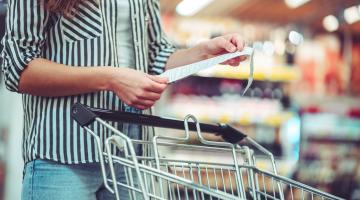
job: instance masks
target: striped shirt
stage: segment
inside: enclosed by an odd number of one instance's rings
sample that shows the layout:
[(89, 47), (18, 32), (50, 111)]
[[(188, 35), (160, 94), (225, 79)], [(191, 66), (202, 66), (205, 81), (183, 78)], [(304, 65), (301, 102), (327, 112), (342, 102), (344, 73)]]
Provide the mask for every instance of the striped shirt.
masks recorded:
[[(21, 73), (31, 60), (38, 58), (45, 58), (55, 62), (71, 66), (108, 66), (119, 67), (116, 45), (117, 40), (115, 15), (121, 12), (116, 5), (116, 0), (87, 0), (80, 4), (75, 16), (71, 18), (64, 17), (46, 10), (40, 0), (9, 0), (7, 17), (6, 32), (2, 42), (4, 48), (1, 53), (3, 70), (6, 86), (9, 90), (17, 92)], [(23, 94), (24, 123), (23, 140), (23, 156), (26, 163), (35, 159), (46, 159), (68, 164), (99, 162), (98, 154), (94, 140), (90, 135), (84, 132), (70, 116), (70, 107), (77, 102), (93, 107), (116, 110), (123, 110), (123, 104), (112, 91), (101, 91), (93, 93), (62, 97), (45, 97)], [(175, 50), (166, 38), (161, 28), (158, 0), (129, 0), (132, 34), (135, 56), (135, 69), (152, 74), (158, 74), (163, 71), (168, 58)], [(99, 134), (101, 139), (107, 137), (111, 134), (102, 127), (96, 124), (91, 127)], [(153, 130), (143, 128), (143, 139), (149, 139), (153, 134)], [(121, 123), (113, 123), (111, 124), (121, 130)]]

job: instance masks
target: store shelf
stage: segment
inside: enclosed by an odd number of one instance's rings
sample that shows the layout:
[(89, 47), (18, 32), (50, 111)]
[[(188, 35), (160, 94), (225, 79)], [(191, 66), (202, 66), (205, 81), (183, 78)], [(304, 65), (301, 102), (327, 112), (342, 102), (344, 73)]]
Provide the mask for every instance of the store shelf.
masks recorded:
[(343, 95), (345, 96), (331, 96), (317, 95), (302, 93), (294, 93), (294, 98), (297, 104), (301, 106), (303, 113), (310, 113), (314, 114), (319, 113), (330, 113), (340, 115), (356, 115), (356, 114), (360, 108), (360, 101), (359, 97), (349, 96)]
[(224, 123), (235, 124), (244, 126), (255, 125), (259, 124), (273, 127), (277, 127), (294, 117), (294, 112), (282, 110), (281, 104), (277, 100), (265, 99), (260, 99), (241, 97), (232, 98), (224, 97), (218, 97), (214, 98), (194, 96), (183, 96), (174, 97), (161, 111), (163, 116), (173, 117), (182, 119), (189, 114), (193, 115), (202, 122), (217, 123)]
[[(292, 118), (294, 114), (290, 112), (282, 112), (284, 113), (273, 114), (275, 115), (270, 115), (264, 118), (265, 119), (257, 120), (251, 119), (251, 117), (246, 115), (238, 118), (234, 118), (230, 115), (223, 114), (217, 116), (204, 114), (202, 115), (197, 114), (196, 116), (201, 122), (210, 123), (232, 123), (237, 124), (243, 126), (247, 126), (251, 125), (258, 124), (274, 127), (277, 127), (281, 125), (285, 122)], [(178, 112), (171, 117), (173, 117), (182, 119), (183, 118), (188, 114)]]
[[(276, 67), (255, 67), (254, 72), (254, 80), (265, 81), (288, 82), (295, 81), (299, 79), (299, 71), (293, 66), (280, 66)], [(238, 79), (242, 80), (248, 78), (250, 73), (250, 68), (246, 66), (235, 67), (220, 65), (211, 68), (207, 70), (202, 71), (196, 75), (206, 77), (226, 78), (231, 79)]]
[(309, 142), (326, 143), (348, 144), (353, 144), (360, 145), (360, 139), (343, 138), (329, 137), (319, 137), (312, 136), (307, 138), (307, 139)]

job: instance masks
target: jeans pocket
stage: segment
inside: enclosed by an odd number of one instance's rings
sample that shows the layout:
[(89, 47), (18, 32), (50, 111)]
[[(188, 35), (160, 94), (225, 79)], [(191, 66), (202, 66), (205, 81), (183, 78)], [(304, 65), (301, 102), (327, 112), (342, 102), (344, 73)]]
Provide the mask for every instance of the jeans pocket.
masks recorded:
[(34, 168), (35, 162), (33, 161), (26, 163), (25, 167), (24, 165), (23, 176), (23, 181), (21, 199), (24, 200), (32, 200), (33, 198), (33, 186), (34, 172)]

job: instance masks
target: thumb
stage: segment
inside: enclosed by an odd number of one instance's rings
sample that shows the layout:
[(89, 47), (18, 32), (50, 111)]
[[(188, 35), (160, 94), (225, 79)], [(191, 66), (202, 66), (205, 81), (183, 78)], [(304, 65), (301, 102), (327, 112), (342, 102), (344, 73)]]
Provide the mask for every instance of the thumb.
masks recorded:
[(149, 79), (151, 79), (153, 81), (163, 84), (167, 84), (168, 82), (168, 78), (164, 77), (151, 75), (147, 75)]

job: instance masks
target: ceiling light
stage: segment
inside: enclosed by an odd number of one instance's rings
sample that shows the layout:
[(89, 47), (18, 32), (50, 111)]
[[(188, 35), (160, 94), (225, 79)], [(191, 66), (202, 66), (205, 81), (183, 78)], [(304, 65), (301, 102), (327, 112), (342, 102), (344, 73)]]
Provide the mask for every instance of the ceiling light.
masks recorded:
[(344, 10), (344, 17), (347, 23), (351, 24), (356, 22), (360, 20), (360, 13), (359, 9), (355, 6), (353, 6)]
[(310, 1), (311, 0), (285, 0), (286, 5), (290, 8), (294, 9), (301, 6)]
[(178, 4), (176, 8), (176, 12), (180, 15), (185, 16), (190, 16), (194, 15), (204, 8), (214, 0), (195, 0), (197, 1), (191, 0), (183, 0)]
[(332, 15), (330, 15), (326, 16), (323, 20), (323, 25), (326, 30), (330, 32), (336, 31), (339, 27), (339, 22), (337, 18), (336, 17)]

